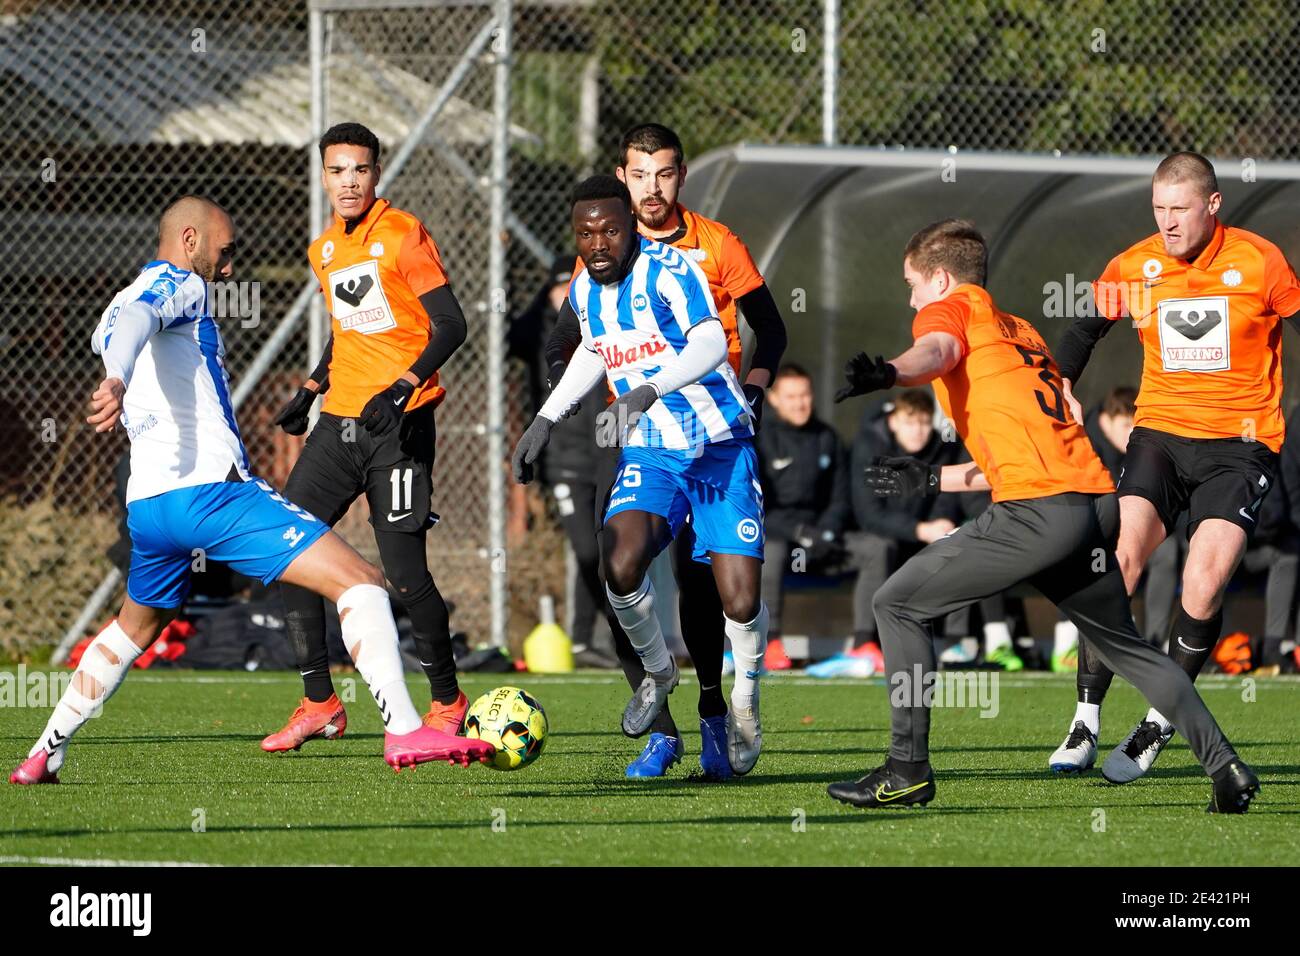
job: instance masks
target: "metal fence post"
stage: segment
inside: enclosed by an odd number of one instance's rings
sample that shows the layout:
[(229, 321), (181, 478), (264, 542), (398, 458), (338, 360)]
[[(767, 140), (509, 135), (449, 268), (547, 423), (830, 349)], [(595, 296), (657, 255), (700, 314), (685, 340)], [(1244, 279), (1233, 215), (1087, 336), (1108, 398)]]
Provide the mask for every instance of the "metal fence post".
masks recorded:
[(488, 373), (488, 429), (487, 455), (489, 506), (491, 636), (494, 646), (505, 646), (507, 634), (507, 578), (504, 501), (504, 321), (506, 309), (506, 236), (507, 180), (509, 164), (511, 42), (513, 13), (511, 0), (497, 0), (495, 18), (498, 30), (493, 47), (495, 53), (493, 90), (495, 125), (492, 147), (489, 248)]
[(837, 106), (839, 75), (839, 0), (824, 0), (823, 18), (823, 65), (822, 140), (824, 145), (836, 145), (838, 140), (837, 115)]

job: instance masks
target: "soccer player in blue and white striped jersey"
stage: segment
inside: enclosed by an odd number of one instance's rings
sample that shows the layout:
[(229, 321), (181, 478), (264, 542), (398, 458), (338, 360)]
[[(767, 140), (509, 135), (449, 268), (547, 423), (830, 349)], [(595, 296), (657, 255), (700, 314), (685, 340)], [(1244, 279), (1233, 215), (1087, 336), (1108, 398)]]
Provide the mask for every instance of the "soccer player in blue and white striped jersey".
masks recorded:
[(647, 574), (650, 563), (689, 519), (695, 534), (694, 559), (712, 565), (737, 666), (728, 725), (728, 757), (735, 773), (748, 773), (761, 751), (758, 678), (766, 643), (767, 613), (760, 596), (763, 526), (762, 496), (753, 441), (753, 414), (727, 358), (727, 339), (706, 279), (696, 264), (674, 248), (638, 235), (628, 188), (613, 176), (595, 176), (581, 183), (574, 192), (573, 222), (578, 250), (586, 268), (572, 283), (569, 300), (581, 324), (582, 342), (561, 379), (516, 447), (512, 462), (516, 480), (526, 483), (553, 427), (590, 389), (607, 380), (618, 398), (603, 415), (599, 442), (621, 446), (619, 468), (604, 519), (602, 552), (609, 600), (648, 674), (623, 712), (622, 731), (635, 738), (648, 731), (679, 679), (653, 609), (654, 594)]
[(185, 195), (170, 205), (160, 219), (158, 253), (108, 305), (95, 329), (91, 347), (103, 360), (106, 376), (92, 396), (89, 422), (97, 432), (113, 431), (120, 422), (131, 440), (131, 470), (126, 499), (132, 549), (125, 596), (118, 616), (92, 640), (38, 740), (8, 780), (17, 785), (56, 784), (71, 739), (117, 690), (134, 662), (177, 614), (188, 592), (194, 559), (203, 556), (268, 584), (278, 580), (311, 589), (337, 604), (345, 645), (378, 704), (385, 727), (384, 758), (395, 769), (433, 760), (488, 760), (493, 748), (422, 725), (404, 682), (396, 629), (382, 575), (317, 517), (292, 504), (253, 474), (234, 416), (221, 336), (210, 302), (210, 283), (231, 278), (236, 244), (232, 218), (210, 199)]

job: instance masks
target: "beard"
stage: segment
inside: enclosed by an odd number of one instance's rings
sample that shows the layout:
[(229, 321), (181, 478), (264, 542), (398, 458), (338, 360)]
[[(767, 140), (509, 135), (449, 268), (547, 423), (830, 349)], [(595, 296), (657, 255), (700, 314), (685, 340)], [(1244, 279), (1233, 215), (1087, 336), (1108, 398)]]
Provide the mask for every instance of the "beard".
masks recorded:
[(200, 246), (191, 257), (192, 271), (203, 279), (205, 283), (211, 283), (215, 276), (215, 263), (208, 254), (205, 247)]
[(669, 203), (662, 197), (646, 197), (652, 198), (659, 203), (658, 207), (652, 210), (647, 210), (645, 206), (646, 199), (636, 208), (636, 218), (649, 229), (658, 229), (662, 227), (674, 211), (674, 205)]

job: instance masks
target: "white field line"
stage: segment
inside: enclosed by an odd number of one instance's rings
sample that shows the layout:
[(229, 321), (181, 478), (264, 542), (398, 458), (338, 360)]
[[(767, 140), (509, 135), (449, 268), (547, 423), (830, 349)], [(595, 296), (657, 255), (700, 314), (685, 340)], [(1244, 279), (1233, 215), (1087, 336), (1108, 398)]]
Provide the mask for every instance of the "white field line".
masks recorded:
[(148, 867), (187, 868), (194, 867), (201, 868), (222, 866), (222, 864), (191, 862), (151, 860), (131, 860), (91, 858), (72, 858), (37, 856), (25, 856), (7, 855), (0, 857), (0, 865), (59, 866), (90, 867)]

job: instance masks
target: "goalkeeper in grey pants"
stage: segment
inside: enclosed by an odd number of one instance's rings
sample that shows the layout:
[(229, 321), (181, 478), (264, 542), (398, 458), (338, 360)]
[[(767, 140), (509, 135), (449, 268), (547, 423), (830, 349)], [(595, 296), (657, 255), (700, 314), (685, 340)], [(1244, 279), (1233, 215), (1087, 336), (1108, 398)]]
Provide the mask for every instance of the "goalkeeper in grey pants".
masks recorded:
[(847, 364), (848, 383), (835, 400), (880, 389), (931, 383), (976, 463), (935, 467), (910, 458), (878, 459), (863, 477), (876, 494), (936, 494), (942, 491), (991, 490), (995, 503), (973, 522), (930, 544), (891, 576), (872, 601), (890, 683), (892, 738), (887, 762), (856, 781), (830, 785), (832, 798), (864, 808), (927, 803), (936, 792), (929, 760), (929, 688), (937, 676), (930, 622), (1027, 579), (1073, 620), (1100, 658), (1172, 719), (1214, 783), (1210, 811), (1244, 813), (1260, 784), (1250, 768), (1239, 759), (1181, 667), (1139, 638), (1113, 547), (1119, 527), (1113, 484), (1081, 426), (1069, 416), (1055, 362), (1038, 332), (1026, 321), (998, 309), (983, 286), (988, 256), (983, 238), (968, 221), (944, 220), (917, 232), (904, 251), (904, 272), (916, 311), (912, 347), (890, 363), (861, 354)]

